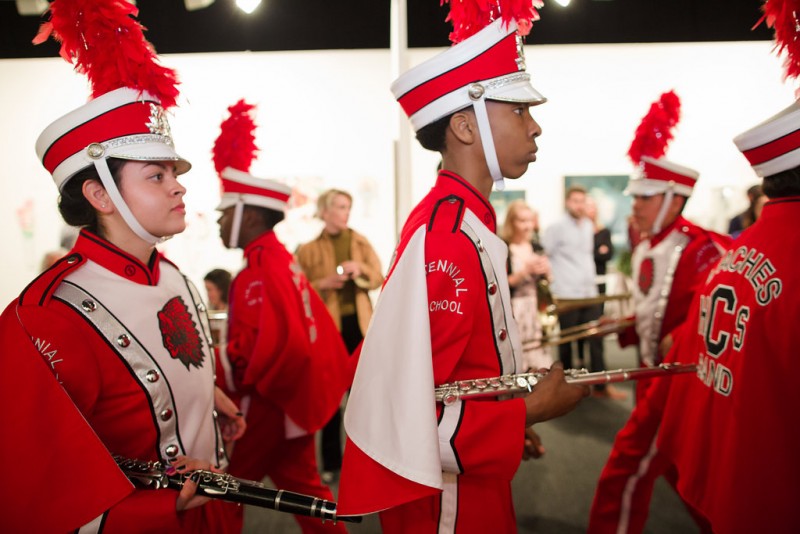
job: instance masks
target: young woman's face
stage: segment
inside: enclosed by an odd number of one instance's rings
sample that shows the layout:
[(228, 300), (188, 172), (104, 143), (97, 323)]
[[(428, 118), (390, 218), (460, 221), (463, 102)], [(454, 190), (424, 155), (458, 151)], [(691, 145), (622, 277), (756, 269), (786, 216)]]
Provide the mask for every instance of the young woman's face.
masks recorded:
[(536, 139), (543, 131), (530, 114), (530, 105), (526, 103), (512, 103), (487, 101), (487, 108), (495, 147), (501, 171), (504, 177), (511, 178), (518, 178), (524, 174), (530, 164), (536, 160), (536, 153), (538, 149)]
[(145, 162), (139, 161), (128, 161), (121, 167), (120, 193), (136, 219), (150, 233), (159, 237), (170, 236), (182, 232), (185, 228), (185, 206), (183, 200), (186, 189), (178, 182), (174, 162), (164, 161)]
[(513, 222), (514, 234), (517, 238), (529, 239), (532, 235), (535, 228), (536, 217), (532, 211), (528, 209), (519, 209)]
[(219, 287), (218, 287), (212, 282), (208, 280), (204, 280), (204, 284), (207, 292), (209, 308), (213, 310), (218, 310), (223, 308), (224, 304), (222, 301), (222, 293)]
[(320, 216), (325, 223), (326, 230), (331, 233), (336, 234), (347, 228), (351, 207), (351, 202), (349, 198), (340, 194), (335, 195), (330, 204)]

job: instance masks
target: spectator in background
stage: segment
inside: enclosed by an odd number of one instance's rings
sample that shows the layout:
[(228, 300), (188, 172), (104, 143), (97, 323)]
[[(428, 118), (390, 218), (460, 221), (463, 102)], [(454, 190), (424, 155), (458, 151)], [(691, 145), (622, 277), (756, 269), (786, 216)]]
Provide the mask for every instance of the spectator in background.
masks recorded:
[(231, 273), (223, 269), (214, 269), (205, 274), (204, 281), (208, 299), (207, 301), (209, 310), (218, 311), (226, 311), (228, 308), (228, 300), (229, 290), (232, 278)]
[(730, 220), (729, 224), (728, 233), (735, 238), (744, 230), (753, 224), (757, 218), (756, 209), (756, 205), (759, 198), (763, 196), (762, 185), (756, 184), (747, 189), (747, 195), (749, 204), (747, 209)]
[(537, 285), (540, 279), (548, 279), (551, 275), (550, 262), (542, 252), (542, 247), (534, 241), (536, 229), (538, 225), (538, 214), (522, 200), (516, 200), (510, 203), (502, 229), (501, 236), (509, 246), (508, 277), (511, 294), (512, 313), (518, 325), (523, 348), (524, 369), (550, 368), (553, 362), (549, 347), (542, 347), (542, 326), (539, 316), (539, 305), (537, 295)]
[[(299, 247), (296, 254), (299, 263), (313, 287), (322, 298), (339, 331), (348, 351), (352, 354), (363, 339), (372, 316), (372, 304), (368, 292), (381, 286), (383, 279), (380, 262), (372, 246), (364, 236), (348, 227), (349, 218), (352, 205), (352, 196), (347, 192), (336, 189), (330, 189), (319, 196), (317, 215), (326, 225), (316, 239)], [(324, 482), (331, 483), (337, 479), (342, 460), (341, 427), (341, 409), (337, 411), (323, 429), (321, 438), (322, 478)]]
[(613, 256), (614, 252), (614, 248), (612, 243), (610, 230), (604, 226), (598, 217), (597, 205), (595, 201), (592, 197), (587, 197), (586, 202), (585, 210), (587, 218), (592, 222), (594, 231), (594, 261), (597, 275), (600, 279), (598, 285), (598, 291), (601, 295), (606, 293), (606, 286), (604, 278), (607, 272), (607, 264)]
[[(566, 191), (565, 202), (566, 214), (546, 229), (543, 240), (543, 244), (551, 263), (553, 274), (552, 291), (556, 299), (580, 299), (596, 297), (597, 293), (594, 257), (594, 232), (592, 222), (585, 217), (586, 191), (582, 186), (573, 185)], [(575, 308), (559, 314), (559, 325), (562, 330), (599, 319), (601, 310), (597, 305), (585, 307)], [(603, 370), (603, 353), (602, 340), (598, 339), (599, 343), (589, 343), (593, 371)], [(573, 354), (572, 343), (561, 343), (559, 347), (559, 356), (565, 368), (573, 367)], [(578, 352), (578, 366), (583, 366), (583, 355)]]
[[(595, 200), (587, 195), (585, 207), (585, 215), (592, 223), (594, 235), (593, 244), (595, 269), (598, 293), (603, 296), (606, 292), (605, 276), (607, 272), (607, 265), (614, 253), (610, 230), (602, 225), (598, 217), (597, 205)], [(594, 387), (593, 396), (618, 400), (627, 398), (627, 394), (611, 385), (600, 384)], [(599, 351), (594, 349), (595, 353), (599, 352), (604, 359), (603, 339), (599, 337), (591, 337), (586, 340), (578, 340), (578, 353), (583, 359), (584, 345), (588, 343), (590, 348), (590, 355), (592, 352), (592, 344), (600, 344)], [(604, 360), (598, 361), (592, 360), (592, 371), (605, 369)], [(600, 302), (597, 306), (600, 317), (604, 312), (604, 303)]]

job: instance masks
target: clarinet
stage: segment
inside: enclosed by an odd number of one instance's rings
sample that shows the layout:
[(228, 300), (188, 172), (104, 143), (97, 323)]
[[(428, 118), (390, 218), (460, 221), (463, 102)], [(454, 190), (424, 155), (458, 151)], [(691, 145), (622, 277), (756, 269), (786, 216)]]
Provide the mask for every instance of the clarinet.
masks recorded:
[[(490, 378), (458, 381), (440, 385), (435, 388), (435, 400), (449, 406), (463, 398), (495, 397), (507, 394), (528, 393), (532, 391), (536, 385), (547, 373), (533, 373), (513, 374)], [(661, 377), (684, 373), (697, 372), (697, 364), (663, 363), (658, 366), (607, 371), (589, 373), (586, 369), (569, 369), (564, 371), (566, 382), (573, 384), (592, 385)]]
[(337, 517), (336, 503), (315, 497), (283, 490), (268, 488), (259, 482), (235, 478), (228, 474), (201, 470), (188, 471), (182, 474), (168, 475), (160, 462), (148, 462), (131, 459), (120, 456), (114, 456), (116, 463), (126, 476), (136, 487), (148, 489), (170, 488), (179, 491), (188, 478), (197, 483), (197, 494), (226, 501), (272, 509), (282, 512), (319, 518), (323, 523), (328, 520), (335, 522), (339, 520), (348, 522), (359, 523), (363, 519), (359, 516)]

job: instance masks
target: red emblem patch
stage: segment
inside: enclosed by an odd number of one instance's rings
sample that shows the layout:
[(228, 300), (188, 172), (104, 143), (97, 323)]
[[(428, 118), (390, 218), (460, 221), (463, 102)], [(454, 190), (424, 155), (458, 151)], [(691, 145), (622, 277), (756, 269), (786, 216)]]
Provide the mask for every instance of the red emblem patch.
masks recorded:
[(653, 286), (654, 270), (654, 262), (653, 258), (647, 258), (642, 261), (639, 272), (638, 285), (641, 292), (646, 295)]
[(168, 301), (162, 310), (157, 313), (164, 346), (173, 358), (178, 359), (188, 368), (191, 364), (198, 368), (202, 367), (204, 356), (202, 349), (203, 345), (197, 326), (181, 297), (174, 297)]

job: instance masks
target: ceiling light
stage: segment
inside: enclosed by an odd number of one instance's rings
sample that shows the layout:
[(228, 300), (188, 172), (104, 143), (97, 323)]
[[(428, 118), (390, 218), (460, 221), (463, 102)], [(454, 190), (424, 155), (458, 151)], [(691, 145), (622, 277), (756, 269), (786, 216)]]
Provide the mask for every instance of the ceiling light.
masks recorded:
[(184, 4), (187, 11), (192, 11), (202, 9), (207, 7), (214, 3), (215, 0), (184, 0)]
[(16, 0), (16, 7), (19, 15), (26, 16), (37, 16), (42, 14), (49, 8), (49, 2), (46, 0)]
[(236, 0), (236, 4), (240, 9), (246, 13), (251, 14), (260, 4), (262, 0)]
[(568, 7), (570, 4), (571, 0), (556, 0), (554, 1), (563, 7)]

